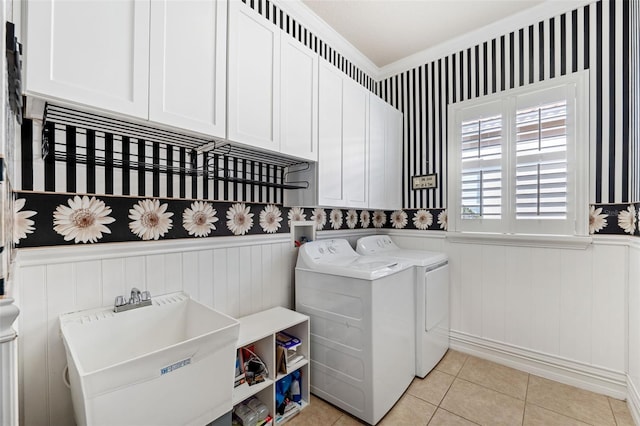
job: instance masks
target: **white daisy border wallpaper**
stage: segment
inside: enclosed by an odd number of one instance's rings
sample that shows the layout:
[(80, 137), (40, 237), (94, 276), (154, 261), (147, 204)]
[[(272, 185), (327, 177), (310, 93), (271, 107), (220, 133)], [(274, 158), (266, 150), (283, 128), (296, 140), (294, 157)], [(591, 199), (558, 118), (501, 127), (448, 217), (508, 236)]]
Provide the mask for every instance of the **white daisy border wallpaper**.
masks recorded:
[(19, 248), (77, 244), (163, 240), (171, 239), (274, 234), (290, 232), (289, 222), (300, 220), (316, 221), (316, 230), (380, 229), (385, 228), (445, 231), (447, 227), (447, 212), (443, 209), (398, 210), (394, 211), (328, 208), (284, 207), (277, 204), (143, 197), (98, 196), (90, 194), (43, 193), (37, 192), (15, 192), (13, 242)]
[[(274, 204), (240, 202), (107, 196), (56, 193), (16, 192), (15, 196), (14, 209), (13, 243), (20, 248), (78, 244), (143, 241), (288, 233), (290, 229), (289, 225), (292, 220), (310, 220), (316, 222), (316, 230), (385, 229), (399, 229), (433, 231), (447, 231), (448, 214), (446, 209), (366, 210), (357, 209), (286, 207)], [(591, 205), (589, 209), (589, 230), (591, 234), (625, 235), (640, 236), (640, 203)]]

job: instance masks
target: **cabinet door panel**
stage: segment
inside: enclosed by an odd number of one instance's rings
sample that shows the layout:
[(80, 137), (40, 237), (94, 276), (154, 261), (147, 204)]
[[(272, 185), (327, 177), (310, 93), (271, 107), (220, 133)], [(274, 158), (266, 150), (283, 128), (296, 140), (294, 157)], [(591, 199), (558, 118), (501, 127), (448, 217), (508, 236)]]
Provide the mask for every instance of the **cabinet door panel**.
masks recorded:
[(344, 189), (347, 207), (368, 207), (368, 184), (367, 129), (368, 91), (355, 82), (347, 79), (344, 83), (343, 98), (344, 111), (343, 116), (343, 157)]
[(225, 117), (226, 105), (226, 1), (222, 0), (213, 1), (199, 0), (182, 1), (170, 0), (154, 0), (151, 5), (150, 91), (149, 96), (149, 116), (150, 120), (204, 133), (212, 136), (225, 137), (226, 129)]
[(28, 93), (77, 102), (90, 106), (147, 119), (148, 114), (149, 28), (149, 0), (124, 0), (120, 1), (94, 0), (79, 1), (57, 0), (53, 1), (35, 1), (27, 3), (26, 69), (26, 89)]
[(280, 148), (280, 152), (314, 161), (317, 161), (317, 126), (318, 58), (317, 54), (307, 48), (296, 40), (283, 34), (281, 45), (281, 116), (282, 120)]
[(228, 84), (229, 88), (228, 117), (229, 124), (228, 133), (229, 139), (259, 147), (278, 151), (279, 147), (279, 104), (280, 82), (279, 74), (280, 54), (279, 29), (258, 15), (240, 1), (234, 1), (229, 4), (229, 67)]
[(319, 147), (318, 166), (318, 204), (330, 206), (344, 206), (342, 150), (342, 118), (343, 114), (342, 103), (343, 77), (339, 72), (330, 65), (322, 62), (319, 71)]
[(386, 154), (385, 150), (386, 146), (385, 142), (386, 138), (386, 105), (382, 99), (370, 95), (369, 114), (369, 208), (385, 209), (385, 201), (386, 177), (385, 158)]
[(386, 104), (386, 123), (385, 158), (385, 208), (395, 210), (402, 208), (402, 154), (403, 132), (403, 114), (391, 106)]

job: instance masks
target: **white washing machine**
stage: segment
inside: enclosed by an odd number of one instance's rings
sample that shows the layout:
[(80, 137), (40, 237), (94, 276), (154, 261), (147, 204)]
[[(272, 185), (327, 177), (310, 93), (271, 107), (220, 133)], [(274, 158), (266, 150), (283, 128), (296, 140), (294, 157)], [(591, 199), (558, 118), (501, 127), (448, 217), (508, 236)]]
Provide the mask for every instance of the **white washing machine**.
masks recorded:
[(300, 247), (295, 273), (295, 298), (296, 310), (310, 316), (311, 338), (310, 389), (312, 393), (370, 424), (377, 424), (402, 395), (414, 378), (415, 352), (415, 340), (413, 266), (401, 261), (357, 254), (345, 239), (311, 241)]
[(416, 354), (415, 375), (424, 378), (435, 366), (445, 354), (449, 346), (449, 273), (447, 256), (443, 253), (420, 250), (412, 250), (400, 249), (388, 235), (375, 235), (361, 238), (357, 241), (357, 252), (366, 256), (372, 255), (390, 257), (404, 262), (408, 262), (415, 266), (416, 334)]

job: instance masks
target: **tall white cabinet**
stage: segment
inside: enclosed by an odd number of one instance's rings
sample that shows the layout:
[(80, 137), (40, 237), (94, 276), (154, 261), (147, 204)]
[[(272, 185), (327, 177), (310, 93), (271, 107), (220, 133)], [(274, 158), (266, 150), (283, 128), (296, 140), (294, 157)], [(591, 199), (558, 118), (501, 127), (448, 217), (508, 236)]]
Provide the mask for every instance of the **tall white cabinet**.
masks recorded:
[(209, 135), (224, 138), (226, 134), (226, 60), (227, 0), (209, 1), (204, 0), (188, 1), (164, 0), (152, 0), (150, 10), (150, 30), (149, 119), (155, 122), (195, 131)]
[(402, 169), (401, 171), (403, 117), (402, 113), (373, 94), (369, 97), (369, 173), (368, 177), (369, 185), (369, 208), (397, 210), (401, 208)]
[(149, 26), (150, 0), (90, 1), (35, 1), (25, 2), (28, 22), (25, 43), (27, 93), (66, 100), (140, 118), (148, 118)]
[(281, 33), (281, 87), (280, 103), (281, 109), (281, 134), (280, 149), (283, 153), (312, 161), (316, 161), (318, 157), (318, 55), (289, 35)]
[(318, 205), (345, 207), (368, 207), (367, 158), (367, 127), (368, 91), (330, 64), (322, 60), (320, 64), (319, 101), (319, 149), (317, 185), (318, 186)]

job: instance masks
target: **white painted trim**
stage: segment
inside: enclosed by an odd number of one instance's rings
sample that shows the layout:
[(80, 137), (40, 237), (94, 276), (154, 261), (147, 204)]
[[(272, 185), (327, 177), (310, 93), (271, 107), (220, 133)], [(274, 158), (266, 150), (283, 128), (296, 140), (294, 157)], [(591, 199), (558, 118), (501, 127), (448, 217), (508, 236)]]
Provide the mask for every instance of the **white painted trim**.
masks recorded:
[(381, 80), (441, 58), (476, 45), (480, 41), (486, 41), (498, 37), (540, 21), (572, 10), (590, 3), (595, 3), (597, 0), (577, 0), (557, 1), (549, 0), (539, 5), (490, 24), (474, 31), (469, 32), (446, 42), (406, 57), (379, 69), (377, 79)]
[(368, 75), (375, 81), (379, 80), (380, 69), (367, 57), (327, 23), (310, 9), (300, 0), (271, 0), (276, 4), (284, 11), (297, 21), (303, 25), (315, 35), (341, 54), (348, 60)]
[(545, 235), (525, 235), (499, 234), (468, 232), (448, 232), (446, 236), (447, 240), (452, 243), (475, 244), (481, 244), (507, 246), (532, 247), (549, 248), (585, 249), (593, 243), (593, 238), (585, 236), (567, 236)]
[(386, 235), (395, 235), (405, 237), (414, 237), (421, 238), (436, 239), (443, 240), (447, 238), (447, 231), (433, 231), (413, 230), (382, 229), (379, 233)]
[(628, 240), (628, 244), (630, 248), (632, 248), (640, 250), (640, 238), (636, 237), (626, 237)]
[(155, 255), (179, 252), (187, 252), (223, 248), (249, 246), (290, 242), (290, 237), (289, 233), (272, 235), (259, 235), (218, 237), (198, 239), (193, 238), (159, 241), (129, 242), (87, 245), (61, 246), (34, 248), (23, 248), (17, 250), (17, 263), (21, 266), (29, 266), (76, 262), (98, 259), (106, 259)]
[(635, 423), (635, 424), (640, 425), (640, 393), (629, 376), (627, 376), (627, 405)]
[(510, 345), (452, 330), (450, 334), (450, 347), (455, 350), (485, 359), (555, 381), (624, 400), (627, 396), (627, 378), (625, 373), (586, 364), (555, 356)]

